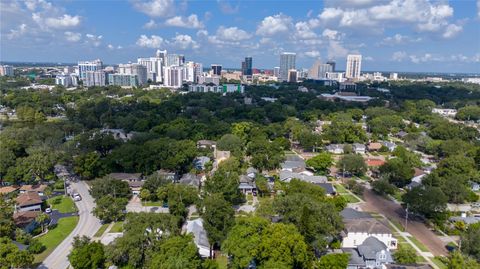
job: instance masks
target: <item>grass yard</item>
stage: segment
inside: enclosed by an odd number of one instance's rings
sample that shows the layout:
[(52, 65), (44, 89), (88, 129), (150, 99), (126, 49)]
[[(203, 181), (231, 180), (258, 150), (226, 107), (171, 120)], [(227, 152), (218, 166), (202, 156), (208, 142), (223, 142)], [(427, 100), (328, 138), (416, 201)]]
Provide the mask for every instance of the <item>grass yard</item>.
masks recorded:
[(103, 224), (100, 228), (95, 234), (94, 237), (101, 237), (107, 228), (108, 228), (109, 224), (110, 223), (105, 223), (107, 224)]
[(447, 269), (447, 266), (437, 257), (435, 257), (431, 259), (433, 263), (434, 263), (441, 269)]
[(119, 222), (114, 223), (110, 231), (110, 233), (118, 233), (123, 232), (123, 221), (119, 221)]
[(414, 237), (409, 237), (409, 238), (421, 251), (426, 252), (428, 252), (431, 251)]
[(336, 190), (339, 194), (348, 193), (344, 186), (340, 184), (338, 184), (334, 185), (334, 186)]
[(53, 197), (47, 200), (47, 202), (52, 208), (57, 210), (61, 213), (72, 213), (77, 211), (76, 205), (75, 204), (73, 200), (68, 196), (66, 197), (62, 195), (63, 196), (59, 196)]
[(397, 201), (402, 202), (402, 197), (405, 192), (399, 189), (397, 189), (394, 194), (393, 196)]
[(361, 201), (354, 196), (350, 194), (342, 194), (340, 195), (346, 199), (348, 203), (356, 203)]
[(219, 269), (227, 269), (228, 261), (228, 260), (227, 256), (223, 255), (217, 255), (217, 257), (215, 259), (218, 265), (219, 265)]
[(163, 206), (163, 202), (161, 201), (145, 201), (147, 202), (142, 202), (142, 205), (145, 206), (152, 206), (161, 207)]
[(35, 256), (34, 263), (39, 263), (43, 261), (65, 238), (73, 231), (77, 224), (79, 219), (76, 215), (72, 217), (69, 217), (60, 219), (56, 227), (52, 229), (46, 234), (38, 238), (41, 243), (46, 246), (46, 250), (39, 254)]

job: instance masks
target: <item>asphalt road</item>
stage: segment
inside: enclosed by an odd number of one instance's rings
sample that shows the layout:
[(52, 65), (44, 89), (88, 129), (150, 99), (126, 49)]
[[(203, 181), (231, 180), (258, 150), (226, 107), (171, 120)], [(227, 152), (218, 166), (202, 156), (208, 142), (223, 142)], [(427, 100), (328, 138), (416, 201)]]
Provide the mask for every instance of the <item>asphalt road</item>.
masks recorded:
[[(395, 221), (404, 227), (405, 218), (405, 210), (399, 205), (376, 194), (372, 190), (366, 189), (363, 196), (366, 203), (361, 207), (366, 211), (381, 213), (389, 219)], [(445, 247), (445, 243), (421, 221), (409, 220), (407, 232), (408, 232), (426, 246), (435, 256), (448, 255), (448, 252)]]
[(69, 267), (68, 256), (72, 247), (73, 238), (76, 236), (84, 236), (93, 237), (101, 226), (100, 220), (91, 213), (95, 205), (94, 200), (89, 193), (86, 182), (80, 181), (76, 183), (72, 183), (72, 189), (75, 189), (81, 196), (83, 200), (76, 202), (79, 215), (79, 222), (75, 228), (57, 247), (44, 261), (37, 269), (64, 269)]

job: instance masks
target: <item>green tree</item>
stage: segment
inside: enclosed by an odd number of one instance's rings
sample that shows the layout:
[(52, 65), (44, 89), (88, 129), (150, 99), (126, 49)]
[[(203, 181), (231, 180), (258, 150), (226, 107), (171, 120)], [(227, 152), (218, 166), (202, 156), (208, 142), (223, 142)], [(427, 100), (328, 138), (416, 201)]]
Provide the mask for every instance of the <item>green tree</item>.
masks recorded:
[(352, 174), (357, 176), (361, 176), (365, 174), (367, 170), (367, 166), (362, 156), (358, 154), (347, 154), (342, 157), (337, 164), (337, 169), (338, 167), (340, 171), (345, 172), (352, 173)]
[(188, 213), (188, 207), (191, 205), (196, 203), (198, 199), (198, 191), (195, 187), (181, 184), (171, 183), (159, 188), (157, 192), (157, 197), (161, 200), (168, 202), (169, 210), (170, 214), (180, 217), (181, 221), (182, 221), (187, 217)]
[(91, 242), (89, 238), (85, 236), (81, 237), (76, 236), (72, 244), (73, 248), (68, 256), (68, 260), (74, 269), (99, 269), (105, 267), (105, 261), (104, 246), (99, 242)]
[(198, 254), (197, 248), (193, 241), (192, 235), (187, 235), (185, 236), (173, 236), (168, 238), (163, 242), (160, 243), (158, 247), (158, 251), (155, 252), (151, 258), (151, 261), (147, 267), (148, 268), (157, 269), (184, 269), (182, 268), (200, 269), (202, 268), (201, 264), (201, 260)]
[(21, 251), (9, 238), (5, 237), (0, 237), (0, 268), (29, 268), (32, 264), (34, 259), (33, 255), (26, 251)]
[(206, 194), (210, 195), (219, 193), (223, 195), (224, 199), (233, 204), (239, 204), (243, 202), (244, 198), (239, 189), (238, 190), (239, 182), (238, 165), (239, 165), (238, 161), (232, 160), (228, 160), (221, 163), (215, 174), (206, 180), (204, 189)]
[(389, 160), (383, 165), (379, 169), (381, 177), (385, 179), (390, 183), (400, 188), (405, 186), (410, 183), (413, 176), (415, 172), (412, 166), (405, 162), (399, 158), (394, 158)]
[(206, 197), (203, 202), (204, 209), (201, 215), (202, 215), (204, 225), (211, 247), (211, 251), (216, 246), (220, 246), (223, 241), (226, 237), (227, 233), (234, 224), (234, 210), (231, 204), (225, 200), (221, 194), (214, 194)]
[(123, 218), (125, 208), (128, 202), (127, 198), (115, 198), (109, 195), (96, 199), (96, 206), (93, 210), (93, 214), (101, 220), (108, 223), (108, 222), (117, 221)]
[(233, 156), (241, 157), (243, 152), (244, 143), (241, 138), (235, 135), (231, 134), (226, 134), (221, 137), (221, 138), (217, 143), (217, 148), (220, 150), (226, 150), (231, 152)]
[(478, 261), (480, 261), (480, 223), (475, 223), (477, 224), (472, 224), (468, 226), (467, 230), (462, 234), (461, 239), (462, 247), (461, 249), (463, 253), (470, 256), (474, 258)]
[(120, 180), (118, 180), (108, 176), (92, 181), (91, 186), (90, 192), (93, 198), (98, 199), (102, 198), (106, 196), (111, 196), (115, 198), (123, 198), (130, 199), (132, 194), (127, 182)]
[(35, 219), (35, 221), (41, 225), (42, 231), (43, 233), (45, 230), (44, 231), (45, 227), (45, 226), (47, 223), (48, 220), (49, 222), (50, 216), (44, 213), (40, 213)]
[(264, 197), (265, 196), (269, 196), (270, 194), (270, 189), (267, 178), (261, 175), (257, 175), (255, 179), (256, 186), (260, 196)]
[(103, 164), (99, 154), (95, 152), (91, 152), (79, 155), (74, 158), (74, 169), (75, 173), (79, 174), (83, 179), (90, 179), (98, 177), (101, 173), (103, 169)]
[(421, 187), (416, 187), (404, 194), (403, 199), (404, 204), (408, 205), (410, 212), (422, 215), (428, 218), (433, 219), (443, 218), (446, 211), (446, 204), (448, 199), (445, 195), (440, 188), (436, 187), (424, 186), (426, 187), (419, 186)]
[(346, 269), (348, 265), (349, 259), (349, 254), (347, 253), (342, 253), (340, 254), (330, 254), (322, 256), (319, 261), (318, 261), (314, 264), (314, 268), (323, 269)]
[(461, 252), (457, 251), (455, 251), (450, 255), (447, 266), (448, 269), (478, 269), (480, 265), (479, 263), (478, 263), (474, 260), (464, 256)]
[(140, 192), (140, 195), (139, 196), (142, 201), (147, 201), (151, 200), (152, 196), (152, 195), (148, 189), (142, 188)]
[(0, 195), (0, 238), (3, 237), (11, 237), (13, 233), (15, 230), (15, 225), (13, 219), (14, 206), (11, 201), (7, 200), (2, 196), (4, 195)]
[(415, 250), (412, 248), (408, 246), (400, 245), (398, 249), (393, 255), (396, 263), (404, 265), (415, 264), (417, 259), (417, 255)]
[(309, 167), (312, 167), (316, 172), (327, 173), (330, 167), (333, 163), (333, 159), (330, 153), (326, 152), (322, 152), (317, 155), (307, 160), (306, 163)]
[(248, 143), (247, 148), (247, 155), (251, 157), (250, 161), (253, 167), (260, 170), (271, 170), (280, 167), (280, 163), (284, 160), (284, 153), (283, 149), (270, 142), (264, 137), (255, 137)]

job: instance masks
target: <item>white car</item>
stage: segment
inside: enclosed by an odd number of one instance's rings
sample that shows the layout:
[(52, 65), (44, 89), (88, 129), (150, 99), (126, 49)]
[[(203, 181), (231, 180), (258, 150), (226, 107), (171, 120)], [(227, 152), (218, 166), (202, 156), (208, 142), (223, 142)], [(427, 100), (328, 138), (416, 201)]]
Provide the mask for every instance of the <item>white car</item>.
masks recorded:
[(76, 194), (74, 197), (74, 201), (81, 201), (82, 199), (83, 198), (79, 195), (81, 194)]
[(50, 207), (45, 209), (45, 213), (49, 214), (53, 211), (52, 210)]

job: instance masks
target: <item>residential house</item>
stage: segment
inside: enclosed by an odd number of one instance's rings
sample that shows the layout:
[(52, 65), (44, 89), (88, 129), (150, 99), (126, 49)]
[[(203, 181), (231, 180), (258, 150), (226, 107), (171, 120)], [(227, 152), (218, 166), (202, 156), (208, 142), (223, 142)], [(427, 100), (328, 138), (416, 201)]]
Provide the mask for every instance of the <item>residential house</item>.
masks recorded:
[(396, 144), (392, 142), (386, 141), (382, 141), (381, 144), (387, 148), (388, 148), (389, 151), (392, 152), (395, 150), (396, 146)]
[(206, 149), (207, 148), (212, 149), (216, 147), (216, 142), (211, 140), (201, 140), (197, 141), (197, 148), (202, 148)]
[(144, 181), (141, 173), (110, 173), (108, 176), (114, 179), (123, 181), (127, 182), (133, 195), (139, 195), (142, 187), (144, 183)]
[(187, 173), (183, 175), (182, 176), (177, 183), (182, 184), (196, 187), (197, 189), (200, 187), (201, 181), (201, 176), (191, 173)]
[(390, 251), (386, 245), (375, 237), (371, 236), (363, 241), (358, 247), (354, 248), (349, 248), (343, 249), (344, 252), (350, 254), (349, 261), (347, 269), (370, 269), (385, 268), (385, 264), (390, 264), (394, 262)]
[(404, 139), (408, 134), (408, 133), (402, 130), (402, 131), (397, 132), (395, 135), (397, 137), (401, 139)]
[(342, 242), (342, 248), (355, 248), (362, 244), (368, 237), (373, 237), (381, 241), (389, 250), (396, 249), (398, 245), (397, 239), (394, 238), (391, 231), (386, 224), (376, 219), (372, 218), (361, 218), (359, 219), (350, 219), (344, 220), (345, 231), (345, 235)]
[(448, 117), (455, 117), (457, 113), (457, 110), (455, 109), (447, 109), (437, 108), (433, 108), (432, 110), (432, 114), (433, 113)]
[(327, 145), (326, 148), (327, 151), (333, 154), (343, 154), (344, 152), (344, 145), (342, 144), (329, 144), (331, 145)]
[(453, 223), (458, 222), (462, 222), (467, 225), (475, 224), (480, 222), (480, 215), (467, 216), (467, 214), (466, 213), (462, 213), (461, 216), (453, 216), (449, 218), (449, 221)]
[(229, 159), (231, 155), (230, 151), (225, 151), (215, 150), (215, 152), (214, 154), (217, 165), (219, 164), (223, 161)]
[(14, 222), (16, 226), (17, 227), (23, 230), (28, 233), (32, 232), (37, 226), (38, 225), (36, 221), (35, 220), (41, 213), (41, 211), (20, 211), (14, 213), (13, 218)]
[(471, 190), (475, 192), (476, 192), (480, 191), (480, 184), (475, 182), (471, 182)]
[(38, 184), (36, 185), (23, 185), (19, 190), (21, 194), (28, 192), (36, 192), (38, 195), (43, 196), (45, 195), (45, 190), (47, 187), (47, 185), (42, 184)]
[(328, 196), (335, 196), (337, 193), (335, 188), (332, 183), (316, 183), (315, 185), (322, 187), (325, 191), (325, 194)]
[(282, 163), (281, 164), (281, 169), (284, 170), (294, 172), (301, 172), (306, 170), (306, 165), (305, 160), (296, 155), (294, 156), (287, 156), (285, 161)]
[(280, 181), (289, 182), (293, 179), (299, 179), (299, 180), (311, 183), (317, 184), (322, 183), (326, 183), (327, 181), (327, 177), (325, 176), (316, 176), (310, 173), (310, 175), (307, 171), (298, 173), (299, 172), (294, 172), (287, 170), (281, 170), (279, 176)]
[(372, 168), (373, 167), (378, 167), (383, 165), (384, 163), (385, 165), (385, 160), (377, 158), (366, 158), (365, 161), (368, 167)]
[(210, 162), (212, 160), (209, 157), (205, 156), (198, 156), (200, 157), (196, 157), (193, 162), (194, 168), (198, 170), (205, 170), (205, 168), (206, 164)]
[(363, 144), (358, 143), (354, 143), (352, 147), (353, 152), (357, 154), (365, 154), (366, 152), (366, 146)]
[(41, 211), (43, 201), (39, 194), (38, 193), (33, 191), (28, 191), (30, 192), (25, 192), (19, 195), (16, 199), (16, 211)]
[(382, 144), (377, 142), (373, 142), (369, 143), (367, 147), (368, 149), (368, 151), (372, 152), (380, 150), (382, 146)]
[(107, 128), (100, 130), (100, 133), (105, 134), (111, 134), (115, 140), (121, 140), (124, 142), (131, 140), (133, 137), (133, 133), (127, 133), (122, 129), (105, 129)]
[(427, 174), (427, 173), (422, 170), (418, 168), (415, 168), (415, 172), (414, 176), (411, 180), (411, 182), (405, 187), (410, 190), (416, 187), (421, 186), (423, 179)]
[(5, 186), (0, 188), (0, 196), (2, 196), (6, 198), (12, 198), (19, 189), (19, 187), (13, 186)]
[(252, 167), (248, 167), (250, 168), (247, 168), (246, 174), (249, 178), (254, 179), (255, 179), (257, 174), (258, 174), (258, 170)]
[(159, 177), (164, 178), (170, 181), (175, 182), (178, 180), (178, 174), (175, 172), (163, 169), (161, 169), (156, 171), (155, 170), (154, 174)]
[(200, 218), (191, 221), (187, 221), (186, 227), (186, 231), (187, 235), (189, 233), (193, 234), (194, 238), (194, 242), (196, 245), (198, 249), (198, 251), (201, 257), (205, 258), (209, 258), (210, 256), (210, 245), (208, 239), (207, 234), (203, 226), (203, 220)]
[(256, 194), (256, 185), (253, 179), (245, 175), (241, 175), (239, 179), (239, 190), (244, 194)]

